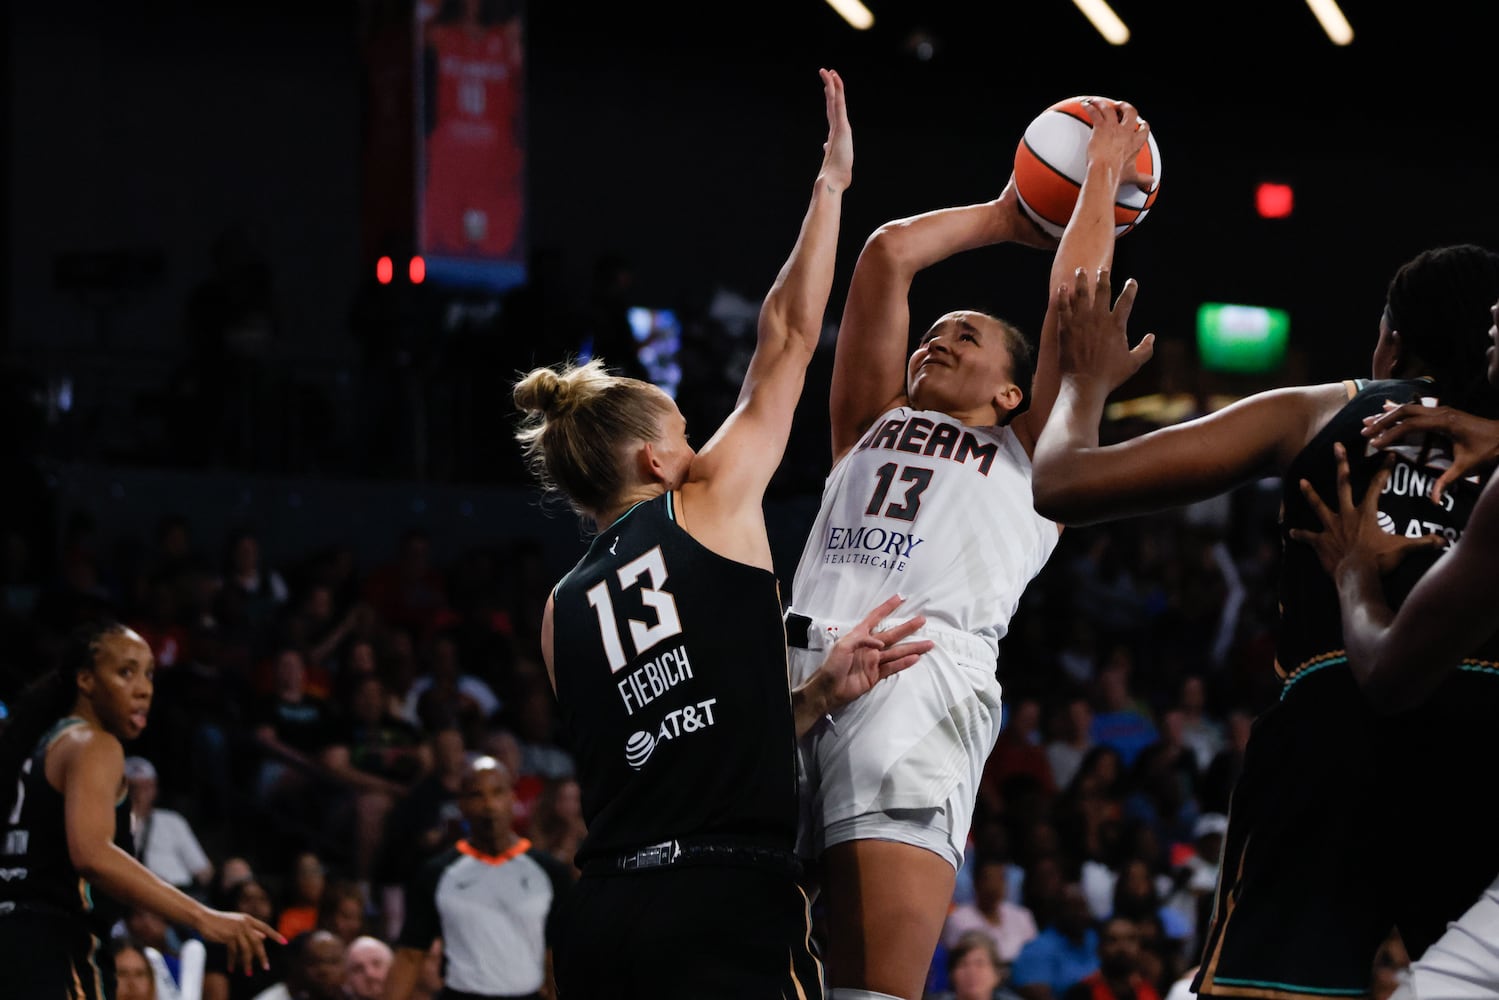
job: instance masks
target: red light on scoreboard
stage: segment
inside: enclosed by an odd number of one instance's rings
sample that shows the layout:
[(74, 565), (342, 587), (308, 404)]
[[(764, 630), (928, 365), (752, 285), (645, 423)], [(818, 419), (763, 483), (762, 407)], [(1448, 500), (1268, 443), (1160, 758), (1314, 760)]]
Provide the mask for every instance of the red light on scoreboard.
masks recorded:
[(1256, 208), (1260, 218), (1271, 219), (1280, 219), (1289, 217), (1293, 212), (1294, 194), (1292, 187), (1288, 184), (1265, 182), (1257, 186), (1255, 196)]
[(377, 260), (376, 267), (376, 273), (377, 281), (383, 285), (389, 285), (393, 279), (393, 264), (392, 259), (388, 256), (382, 256)]

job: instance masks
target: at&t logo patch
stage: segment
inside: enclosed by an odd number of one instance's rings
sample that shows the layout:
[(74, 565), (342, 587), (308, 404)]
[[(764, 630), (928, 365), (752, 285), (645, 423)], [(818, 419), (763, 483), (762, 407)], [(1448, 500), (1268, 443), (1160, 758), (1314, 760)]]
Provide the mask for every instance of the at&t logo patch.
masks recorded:
[(665, 716), (657, 732), (636, 731), (627, 740), (625, 750), (627, 763), (635, 770), (641, 770), (656, 748), (662, 743), (713, 726), (715, 721), (713, 707), (716, 703), (716, 698), (707, 700), (672, 711)]

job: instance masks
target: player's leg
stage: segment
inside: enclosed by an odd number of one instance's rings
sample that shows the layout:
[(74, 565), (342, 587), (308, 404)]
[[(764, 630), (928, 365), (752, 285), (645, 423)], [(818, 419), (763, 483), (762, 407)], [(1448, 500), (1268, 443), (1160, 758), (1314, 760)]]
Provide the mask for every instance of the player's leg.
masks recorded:
[(953, 893), (956, 873), (949, 859), (926, 848), (885, 840), (852, 840), (831, 846), (824, 855), (825, 874), (823, 893), (828, 911), (829, 950), (826, 960), (830, 988), (863, 990), (911, 1000), (920, 999)]

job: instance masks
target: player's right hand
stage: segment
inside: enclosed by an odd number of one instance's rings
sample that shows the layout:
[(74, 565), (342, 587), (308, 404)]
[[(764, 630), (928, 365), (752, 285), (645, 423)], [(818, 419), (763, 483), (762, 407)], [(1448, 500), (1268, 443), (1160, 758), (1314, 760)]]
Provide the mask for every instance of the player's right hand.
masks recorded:
[(276, 930), (258, 919), (247, 914), (208, 909), (198, 922), (197, 930), (207, 940), (223, 944), (227, 947), (227, 967), (230, 971), (241, 969), (249, 976), (257, 965), (264, 970), (270, 968), (265, 946), (267, 937), (283, 945), (287, 942)]

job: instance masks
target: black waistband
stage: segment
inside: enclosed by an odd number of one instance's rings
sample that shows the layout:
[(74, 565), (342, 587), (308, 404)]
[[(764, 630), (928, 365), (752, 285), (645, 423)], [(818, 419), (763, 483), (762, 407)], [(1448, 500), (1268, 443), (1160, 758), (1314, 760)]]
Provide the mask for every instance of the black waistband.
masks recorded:
[(655, 870), (688, 865), (728, 865), (760, 867), (800, 877), (803, 865), (794, 852), (752, 845), (681, 840), (669, 840), (633, 851), (594, 859), (585, 863), (581, 868), (583, 875), (608, 875)]
[(478, 994), (463, 992), (444, 987), (437, 995), (437, 1000), (541, 1000), (542, 995), (538, 993), (519, 995), (500, 995)]
[(809, 648), (809, 632), (812, 622), (809, 617), (796, 613), (788, 613), (785, 617), (785, 622), (787, 637), (787, 645), (803, 649)]

